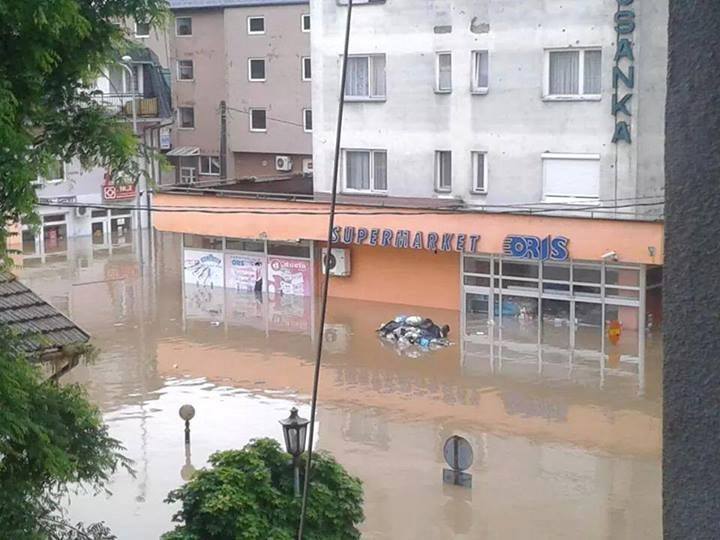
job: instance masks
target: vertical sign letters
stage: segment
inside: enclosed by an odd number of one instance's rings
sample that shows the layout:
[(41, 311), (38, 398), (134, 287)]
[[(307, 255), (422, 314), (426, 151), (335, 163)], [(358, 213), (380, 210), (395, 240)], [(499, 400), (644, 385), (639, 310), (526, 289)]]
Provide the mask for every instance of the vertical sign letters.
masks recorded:
[(633, 33), (636, 27), (635, 12), (629, 8), (635, 0), (617, 0), (618, 8), (614, 18), (617, 40), (612, 79), (613, 83), (612, 114), (615, 118), (615, 127), (612, 142), (617, 144), (620, 140), (631, 144), (630, 122), (632, 115), (630, 105), (635, 84), (635, 74), (633, 46)]

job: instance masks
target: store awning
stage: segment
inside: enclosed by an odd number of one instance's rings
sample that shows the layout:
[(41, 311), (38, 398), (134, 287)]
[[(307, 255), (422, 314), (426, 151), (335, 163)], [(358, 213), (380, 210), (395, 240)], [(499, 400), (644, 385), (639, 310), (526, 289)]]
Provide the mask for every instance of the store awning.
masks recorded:
[(199, 155), (200, 151), (199, 147), (183, 146), (184, 147), (179, 147), (169, 151), (166, 155), (170, 157), (182, 157), (195, 156)]

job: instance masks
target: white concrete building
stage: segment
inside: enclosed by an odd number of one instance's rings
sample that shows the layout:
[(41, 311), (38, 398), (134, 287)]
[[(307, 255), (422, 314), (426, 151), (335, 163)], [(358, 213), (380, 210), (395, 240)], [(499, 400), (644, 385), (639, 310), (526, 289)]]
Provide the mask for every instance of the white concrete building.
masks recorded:
[[(356, 0), (353, 15), (343, 136), (340, 187), (341, 193), (429, 199), (454, 199), (466, 206), (570, 204), (623, 207), (594, 215), (628, 217), (638, 213), (659, 215), (662, 206), (627, 207), (635, 201), (662, 201), (667, 7), (663, 2), (632, 2), (622, 6), (615, 0), (571, 2), (561, 0)], [(347, 0), (311, 0), (312, 36), (315, 192), (330, 191)]]

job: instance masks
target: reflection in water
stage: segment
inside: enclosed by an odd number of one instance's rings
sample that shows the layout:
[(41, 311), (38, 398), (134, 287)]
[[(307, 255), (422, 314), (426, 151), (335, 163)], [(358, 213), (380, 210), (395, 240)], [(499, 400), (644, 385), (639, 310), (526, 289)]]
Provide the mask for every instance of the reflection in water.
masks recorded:
[[(328, 319), (329, 339), (321, 377), (318, 442), (364, 481), (367, 519), (363, 527), (364, 539), (577, 538), (580, 529), (584, 538), (659, 538), (661, 433), (659, 341), (647, 335), (643, 366), (630, 360), (640, 352), (620, 349), (618, 359), (591, 349), (595, 328), (581, 326), (569, 333), (567, 305), (543, 306), (551, 318), (511, 317), (498, 324), (479, 324), (465, 336), (450, 335), (457, 345), (416, 358), (399, 356), (376, 339), (374, 328), (409, 307), (331, 299)], [(312, 380), (313, 337), (317, 330), (314, 302), (309, 298), (182, 285), (182, 256), (176, 236), (158, 235), (123, 252), (97, 253), (91, 242), (70, 241), (68, 260), (25, 269), (22, 279), (87, 329), (102, 352), (95, 365), (77, 367), (68, 379), (86, 383), (92, 399), (102, 407), (112, 435), (122, 440), (139, 473), (136, 478), (120, 472), (112, 480), (113, 497), (78, 494), (68, 504), (72, 519), (86, 522), (105, 519), (119, 538), (155, 538), (172, 527), (170, 518), (174, 508), (161, 502), (170, 490), (178, 486), (216, 450), (242, 447), (251, 437), (282, 437), (277, 421), (295, 404), (306, 417)], [(470, 441), (475, 454), (472, 491), (442, 485), (442, 443), (456, 433)], [(186, 402), (198, 411), (192, 425), (192, 453), (184, 446), (183, 424), (176, 412)], [(426, 309), (421, 314), (461, 329), (459, 313)]]

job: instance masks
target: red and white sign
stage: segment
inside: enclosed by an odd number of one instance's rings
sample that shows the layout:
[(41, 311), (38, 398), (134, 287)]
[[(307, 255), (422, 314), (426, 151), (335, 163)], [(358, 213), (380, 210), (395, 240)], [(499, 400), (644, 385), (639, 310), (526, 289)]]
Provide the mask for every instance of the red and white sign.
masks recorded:
[(271, 293), (286, 295), (309, 296), (313, 294), (312, 285), (312, 269), (310, 260), (306, 260), (280, 257), (268, 257), (268, 282), (267, 291)]
[(136, 198), (136, 188), (135, 184), (116, 185), (112, 181), (110, 175), (105, 174), (105, 182), (103, 186), (103, 199), (107, 201), (126, 200)]

